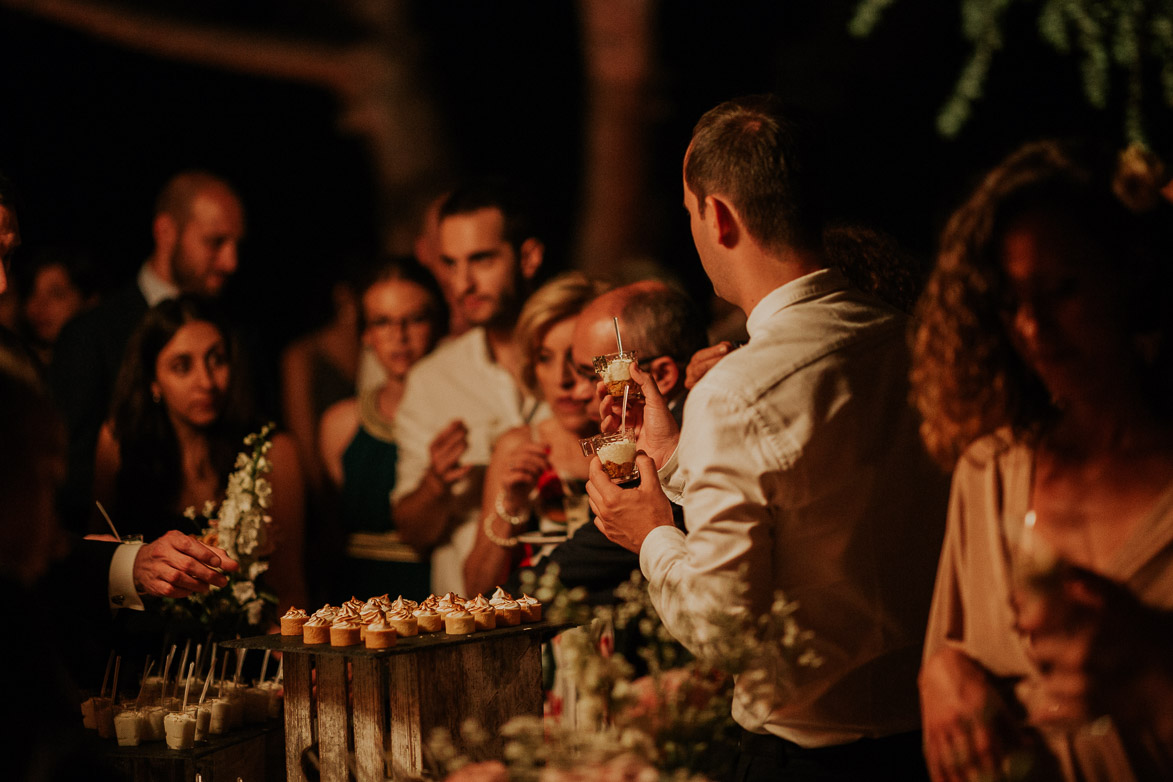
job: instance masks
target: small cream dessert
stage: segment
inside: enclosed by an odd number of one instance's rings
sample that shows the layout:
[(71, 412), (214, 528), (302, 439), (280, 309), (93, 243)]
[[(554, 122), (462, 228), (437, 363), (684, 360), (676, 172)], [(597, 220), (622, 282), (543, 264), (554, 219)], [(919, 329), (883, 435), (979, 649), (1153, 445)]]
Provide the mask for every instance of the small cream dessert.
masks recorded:
[(159, 706), (144, 709), (145, 722), (142, 735), (142, 740), (147, 741), (161, 741), (165, 738), (164, 719), (168, 711), (165, 707)]
[(330, 629), (333, 623), (333, 618), (326, 615), (316, 614), (303, 624), (302, 632), (304, 644), (322, 644), (330, 642)]
[(166, 743), (169, 749), (178, 750), (193, 748), (195, 740), (196, 720), (187, 714), (180, 712), (173, 712), (167, 714), (164, 720)]
[(106, 739), (113, 738), (115, 734), (113, 705), (110, 698), (98, 698), (94, 705), (94, 715), (96, 727), (99, 737)]
[(613, 481), (626, 481), (638, 477), (635, 461), (637, 447), (633, 440), (617, 440), (601, 444), (596, 450), (604, 470)]
[(257, 687), (249, 687), (244, 690), (244, 723), (249, 724), (263, 723), (268, 717), (270, 696), (268, 691)]
[(268, 717), (272, 719), (280, 717), (283, 709), (283, 685), (275, 680), (269, 680), (256, 683), (256, 689), (266, 692), (268, 699)]
[(642, 391), (638, 384), (633, 381), (630, 374), (630, 366), (636, 362), (636, 353), (632, 351), (626, 351), (621, 353), (617, 353), (594, 357), (593, 363), (597, 374), (606, 385), (609, 393), (618, 399), (622, 399), (625, 387), (629, 388), (628, 399), (642, 398)]
[(361, 639), (361, 631), (360, 626), (357, 622), (340, 618), (335, 621), (329, 629), (330, 645), (336, 647), (343, 647), (356, 645), (360, 643)]
[(518, 600), (521, 610), (521, 620), (526, 623), (532, 623), (541, 621), (542, 617), (542, 603), (534, 598), (524, 594)]
[(194, 739), (197, 743), (206, 741), (210, 731), (211, 709), (209, 704), (206, 702), (202, 705), (194, 705), (188, 707), (188, 713), (195, 721), (195, 730)]
[(398, 636), (406, 637), (417, 636), (419, 629), (419, 623), (417, 618), (405, 607), (394, 608), (386, 612), (385, 617), (388, 624), (396, 630)]
[(395, 629), (383, 619), (380, 619), (367, 626), (365, 640), (366, 648), (371, 649), (382, 649), (395, 647), (397, 639), (397, 633)]
[(450, 635), (460, 635), (473, 633), (476, 629), (475, 620), (472, 614), (468, 611), (462, 608), (458, 608), (451, 611), (445, 615), (443, 619), (445, 632)]
[(495, 609), (487, 603), (484, 607), (474, 606), (467, 609), (474, 619), (475, 630), (480, 631), (496, 629), (496, 616)]
[(130, 707), (125, 707), (114, 716), (114, 725), (115, 735), (119, 746), (138, 746), (143, 738), (145, 718), (142, 712)]
[(280, 618), (281, 635), (286, 636), (302, 636), (302, 626), (309, 620), (309, 616), (302, 610), (292, 606), (287, 613)]
[(511, 595), (498, 586), (489, 602), (493, 607), (496, 614), (497, 626), (518, 626), (521, 622), (521, 608), (519, 603), (513, 600)]
[(210, 735), (221, 735), (228, 732), (232, 725), (232, 706), (226, 699), (217, 698), (205, 701), (205, 706), (209, 708), (210, 714), (208, 731)]
[(439, 632), (443, 624), (443, 620), (439, 612), (435, 608), (421, 606), (414, 613), (418, 626), (419, 632), (432, 633)]
[(107, 698), (103, 698), (96, 696), (86, 700), (81, 703), (81, 710), (83, 718), (83, 725), (85, 729), (96, 730), (97, 728), (96, 715), (100, 702), (110, 700)]

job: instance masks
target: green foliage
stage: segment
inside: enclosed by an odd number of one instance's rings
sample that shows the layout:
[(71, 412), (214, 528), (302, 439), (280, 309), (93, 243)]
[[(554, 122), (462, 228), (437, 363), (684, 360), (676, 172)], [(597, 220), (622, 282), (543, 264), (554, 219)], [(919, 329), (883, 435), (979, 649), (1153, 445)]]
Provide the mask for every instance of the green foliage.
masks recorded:
[[(1062, 55), (1078, 55), (1084, 97), (1096, 109), (1107, 109), (1114, 81), (1123, 80), (1126, 89), (1123, 124), (1127, 140), (1143, 144), (1147, 138), (1144, 118), (1145, 80), (1150, 68), (1160, 77), (1162, 103), (1173, 108), (1173, 3), (1168, 0), (961, 0), (962, 34), (973, 48), (951, 94), (936, 118), (939, 132), (946, 137), (955, 137), (972, 114), (974, 103), (981, 98), (992, 61), (1003, 44), (1003, 25), (1006, 13), (1013, 3), (1038, 5), (1038, 29), (1041, 39)], [(848, 28), (852, 35), (863, 37), (871, 35), (879, 24), (882, 14), (895, 0), (860, 0)]]

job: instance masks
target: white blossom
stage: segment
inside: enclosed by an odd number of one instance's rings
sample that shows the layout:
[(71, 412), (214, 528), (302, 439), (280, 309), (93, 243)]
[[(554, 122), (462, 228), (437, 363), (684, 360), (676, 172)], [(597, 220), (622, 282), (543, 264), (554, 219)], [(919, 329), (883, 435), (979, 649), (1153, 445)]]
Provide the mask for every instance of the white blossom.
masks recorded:
[(239, 580), (232, 583), (232, 587), (234, 596), (239, 603), (243, 604), (256, 598), (256, 593), (254, 583), (250, 580)]

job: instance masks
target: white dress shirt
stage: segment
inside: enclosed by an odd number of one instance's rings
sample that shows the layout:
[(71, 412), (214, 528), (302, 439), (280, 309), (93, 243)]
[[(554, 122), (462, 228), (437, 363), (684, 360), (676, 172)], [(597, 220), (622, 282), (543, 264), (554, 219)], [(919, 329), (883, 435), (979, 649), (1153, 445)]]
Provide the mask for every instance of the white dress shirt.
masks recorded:
[(149, 307), (153, 307), (160, 302), (164, 300), (177, 297), (180, 293), (179, 288), (174, 284), (163, 279), (152, 269), (148, 263), (144, 263), (140, 269), (137, 278), (138, 287)]
[[(468, 430), (468, 448), (459, 462), (474, 466), (469, 475), (453, 486), (454, 512), (462, 519), (448, 538), (432, 551), (432, 591), (438, 595), (453, 591), (463, 595), (463, 562), (475, 543), (484, 477), (497, 438), (508, 430), (539, 419), (547, 410), (518, 386), (511, 373), (492, 359), (484, 328), (474, 328), (445, 343), (417, 363), (409, 372), (395, 422), (395, 436), (399, 448), (396, 483), (390, 501), (397, 502), (417, 488), (430, 464), (429, 446), (437, 433), (455, 419), (463, 420)], [(446, 520), (436, 517), (435, 524), (444, 524)]]
[(688, 536), (673, 527), (659, 527), (646, 537), (640, 557), (654, 603), (667, 628), (687, 646), (702, 635), (705, 612), (730, 609), (731, 580), (743, 580), (750, 607), (757, 614), (768, 610), (777, 589), (799, 604), (796, 620), (814, 633), (813, 647), (823, 660), (818, 668), (800, 668), (792, 681), (780, 675), (767, 696), (738, 682), (732, 715), (746, 730), (773, 734), (807, 747), (830, 746), (919, 728), (916, 676), (946, 509), (947, 479), (926, 457), (917, 434), (917, 420), (908, 403), (906, 317), (852, 288), (837, 271), (822, 270), (775, 289), (754, 308), (748, 320), (749, 344), (723, 358), (688, 395), (678, 449), (659, 474), (669, 497), (683, 505)]

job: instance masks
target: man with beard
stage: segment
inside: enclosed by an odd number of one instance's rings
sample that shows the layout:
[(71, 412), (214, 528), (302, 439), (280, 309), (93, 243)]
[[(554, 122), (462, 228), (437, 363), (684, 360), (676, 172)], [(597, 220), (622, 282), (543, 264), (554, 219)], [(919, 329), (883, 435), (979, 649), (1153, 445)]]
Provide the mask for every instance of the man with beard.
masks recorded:
[(100, 426), (107, 416), (114, 384), (129, 337), (149, 307), (183, 292), (217, 297), (237, 266), (237, 251), (244, 232), (244, 212), (238, 196), (227, 182), (205, 171), (185, 171), (170, 179), (157, 198), (153, 226), (154, 249), (133, 281), (90, 310), (73, 319), (60, 334), (49, 375), (54, 400), (66, 420), (69, 444), (69, 470), (60, 510), (64, 525), (80, 531), (89, 517), (95, 447)]
[(501, 182), (485, 181), (459, 188), (449, 196), (440, 209), (439, 238), (441, 262), (455, 302), (471, 329), (444, 344), (417, 363), (409, 374), (395, 422), (399, 452), (396, 486), (392, 493), (394, 523), (405, 541), (432, 559), (432, 590), (438, 594), (463, 591), (463, 563), (475, 540), (484, 474), (496, 438), (504, 432), (535, 420), (539, 404), (524, 392), (518, 379), (520, 355), (512, 340), (515, 323), (525, 297), (542, 263), (545, 245), (535, 237), (517, 193)]

